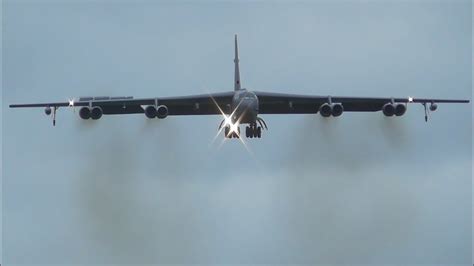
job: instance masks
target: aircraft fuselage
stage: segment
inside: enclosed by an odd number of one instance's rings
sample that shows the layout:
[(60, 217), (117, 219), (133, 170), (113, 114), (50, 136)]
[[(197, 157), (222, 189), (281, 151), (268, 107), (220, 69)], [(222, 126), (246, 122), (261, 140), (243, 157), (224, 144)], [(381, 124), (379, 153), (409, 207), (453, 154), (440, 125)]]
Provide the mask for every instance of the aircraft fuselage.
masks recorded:
[(259, 106), (258, 97), (252, 92), (245, 89), (241, 89), (235, 91), (232, 101), (232, 108), (231, 106), (232, 114), (232, 118), (231, 116), (232, 123), (243, 124), (252, 124), (256, 123), (257, 119), (258, 112)]

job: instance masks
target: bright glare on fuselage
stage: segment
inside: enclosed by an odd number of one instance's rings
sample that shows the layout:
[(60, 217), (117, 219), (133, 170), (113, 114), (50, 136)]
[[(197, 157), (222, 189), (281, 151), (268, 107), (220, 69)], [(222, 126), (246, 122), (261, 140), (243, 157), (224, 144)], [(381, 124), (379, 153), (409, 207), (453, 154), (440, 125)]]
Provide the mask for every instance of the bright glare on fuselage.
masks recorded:
[(236, 123), (230, 124), (230, 130), (231, 134), (233, 132), (238, 133), (238, 130), (239, 126), (237, 121)]

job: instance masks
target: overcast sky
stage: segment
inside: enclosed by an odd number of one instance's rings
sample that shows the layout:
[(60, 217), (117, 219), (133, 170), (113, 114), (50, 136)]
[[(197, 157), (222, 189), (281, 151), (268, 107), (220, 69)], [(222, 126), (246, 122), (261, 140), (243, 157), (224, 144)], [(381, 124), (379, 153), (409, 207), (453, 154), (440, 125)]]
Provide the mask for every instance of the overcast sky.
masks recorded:
[(470, 1), (394, 1), (387, 3), (360, 1), (296, 3), (179, 2), (112, 2), (111, 1), (61, 2), (5, 1), (3, 8), (3, 86), (2, 90), (3, 144), (3, 262), (35, 264), (128, 263), (384, 263), (471, 264), (471, 240), (472, 105), (441, 105), (425, 124), (421, 105), (410, 105), (404, 118), (389, 119), (378, 113), (346, 113), (336, 119), (324, 119), (317, 115), (263, 115), (270, 129), (261, 139), (246, 140), (249, 151), (237, 140), (228, 140), (221, 147), (222, 135), (213, 142), (221, 116), (169, 117), (163, 120), (147, 120), (144, 115), (105, 116), (98, 121), (80, 121), (77, 111), (60, 109), (56, 128), (41, 109), (8, 109), (6, 104), (26, 102), (63, 101), (71, 97), (94, 95), (149, 97), (195, 94), (233, 90), (233, 34), (239, 33), (242, 86), (256, 90), (321, 95), (456, 98), (471, 99), (472, 65), (472, 9)]

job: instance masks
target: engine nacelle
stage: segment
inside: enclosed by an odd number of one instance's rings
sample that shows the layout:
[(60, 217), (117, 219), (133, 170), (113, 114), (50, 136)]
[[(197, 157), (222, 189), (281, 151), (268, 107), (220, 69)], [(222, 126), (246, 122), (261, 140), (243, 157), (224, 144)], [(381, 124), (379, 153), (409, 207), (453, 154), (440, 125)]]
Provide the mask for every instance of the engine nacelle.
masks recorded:
[(388, 117), (393, 116), (395, 113), (395, 108), (394, 104), (390, 103), (388, 103), (384, 105), (382, 109), (384, 115)]
[(344, 108), (342, 104), (340, 103), (336, 103), (332, 105), (332, 114), (334, 117), (338, 117), (338, 116), (342, 115), (343, 111), (344, 113)]
[(332, 106), (330, 104), (326, 103), (322, 105), (321, 105), (319, 109), (319, 111), (321, 115), (321, 116), (326, 117), (327, 117), (331, 116), (332, 112)]
[(320, 114), (324, 117), (328, 117), (332, 115), (332, 116), (336, 117), (340, 116), (344, 112), (344, 108), (342, 104), (341, 103), (337, 103), (331, 104), (326, 103), (322, 105), (321, 105), (319, 109)]
[(436, 111), (438, 106), (437, 105), (436, 103), (431, 103), (429, 108), (431, 112), (432, 111)]
[(94, 106), (90, 111), (90, 117), (94, 120), (100, 119), (102, 117), (103, 113), (102, 108), (98, 106)]
[(407, 109), (407, 106), (404, 104), (399, 103), (395, 105), (395, 109), (394, 113), (396, 116), (400, 116), (404, 115)]
[(89, 107), (85, 107), (85, 106), (80, 108), (79, 113), (80, 118), (84, 119), (85, 120), (89, 119), (90, 117), (91, 119), (91, 109)]
[(146, 116), (147, 117), (151, 119), (156, 117), (157, 115), (157, 109), (153, 106), (150, 105), (145, 108), (144, 112)]
[(156, 110), (156, 116), (160, 119), (166, 118), (168, 115), (168, 110), (167, 106), (163, 105), (160, 105)]

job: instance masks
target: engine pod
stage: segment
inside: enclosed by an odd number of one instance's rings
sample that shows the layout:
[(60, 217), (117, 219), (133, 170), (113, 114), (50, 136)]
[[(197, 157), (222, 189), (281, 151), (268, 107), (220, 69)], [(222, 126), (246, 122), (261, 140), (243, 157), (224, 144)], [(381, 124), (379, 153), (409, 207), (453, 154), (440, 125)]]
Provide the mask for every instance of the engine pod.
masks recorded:
[(344, 113), (344, 108), (342, 104), (338, 103), (336, 103), (332, 105), (332, 114), (334, 117), (338, 117), (338, 116), (342, 115), (343, 111)]
[(166, 118), (168, 115), (168, 110), (167, 106), (163, 105), (160, 105), (156, 110), (156, 116), (160, 119)]
[(400, 116), (404, 115), (407, 109), (406, 105), (404, 104), (400, 104), (400, 103), (395, 105), (395, 110), (394, 112), (396, 116)]
[(84, 119), (85, 120), (89, 119), (91, 116), (91, 111), (89, 107), (81, 107), (79, 111), (79, 114), (80, 118)]
[(332, 113), (332, 106), (327, 103), (326, 103), (322, 105), (321, 105), (319, 109), (319, 111), (321, 115), (321, 116), (325, 117), (329, 117)]
[(395, 106), (393, 104), (389, 103), (385, 104), (382, 108), (383, 114), (388, 117), (393, 116), (395, 113)]
[(147, 106), (144, 111), (144, 112), (147, 117), (151, 119), (156, 117), (157, 113), (157, 108), (156, 110), (155, 106)]
[(90, 117), (94, 120), (100, 119), (103, 113), (102, 108), (98, 106), (96, 106), (92, 108), (90, 112)]

